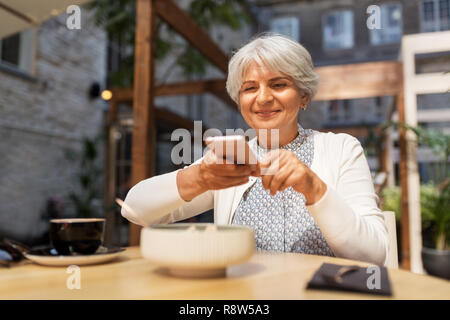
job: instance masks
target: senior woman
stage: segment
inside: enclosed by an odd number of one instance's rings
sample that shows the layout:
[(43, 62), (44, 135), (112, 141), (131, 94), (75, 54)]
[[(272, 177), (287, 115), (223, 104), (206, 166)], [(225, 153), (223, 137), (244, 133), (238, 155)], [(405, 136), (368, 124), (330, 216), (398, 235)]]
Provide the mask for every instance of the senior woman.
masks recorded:
[[(236, 52), (230, 61), (226, 87), (230, 96), (238, 105), (241, 113), (248, 125), (256, 131), (256, 138), (248, 143), (259, 159), (258, 165), (216, 163), (214, 151), (209, 151), (203, 158), (183, 169), (141, 181), (130, 190), (124, 202), (133, 209), (134, 214), (122, 207), (122, 215), (132, 222), (145, 226), (158, 223), (170, 223), (191, 217), (213, 208), (215, 223), (245, 225), (254, 229), (257, 248), (263, 250), (325, 255), (365, 261), (381, 265), (385, 264), (387, 258), (388, 238), (383, 216), (377, 205), (369, 168), (359, 141), (348, 134), (325, 133), (303, 128), (298, 124), (299, 109), (305, 109), (317, 91), (318, 77), (314, 70), (310, 55), (304, 47), (289, 38), (278, 35), (263, 35), (251, 41)], [(274, 142), (261, 136), (267, 131), (278, 130), (278, 149), (271, 148)], [(260, 174), (263, 168), (271, 168), (277, 159), (278, 170), (265, 175)]]

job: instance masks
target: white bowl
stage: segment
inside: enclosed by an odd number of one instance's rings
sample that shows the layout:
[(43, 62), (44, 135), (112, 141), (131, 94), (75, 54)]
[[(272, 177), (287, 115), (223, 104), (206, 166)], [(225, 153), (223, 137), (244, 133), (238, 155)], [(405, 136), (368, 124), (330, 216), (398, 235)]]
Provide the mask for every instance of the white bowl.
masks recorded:
[(255, 242), (253, 230), (249, 227), (229, 225), (222, 226), (204, 223), (178, 223), (166, 225), (155, 225), (142, 229), (141, 236), (141, 253), (143, 257), (156, 264), (167, 267), (173, 275), (193, 277), (216, 277), (225, 275), (227, 266), (244, 262), (250, 258), (255, 252)]

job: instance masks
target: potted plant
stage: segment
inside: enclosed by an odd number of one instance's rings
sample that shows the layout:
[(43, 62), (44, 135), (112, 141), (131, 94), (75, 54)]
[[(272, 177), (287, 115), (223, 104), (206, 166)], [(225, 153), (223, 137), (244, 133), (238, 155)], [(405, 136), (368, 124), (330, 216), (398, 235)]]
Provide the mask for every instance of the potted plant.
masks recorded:
[(433, 181), (435, 185), (434, 192), (427, 193), (421, 198), (422, 218), (422, 224), (424, 239), (424, 244), (422, 248), (422, 259), (424, 268), (429, 274), (445, 278), (450, 280), (450, 184), (449, 173), (447, 164), (450, 154), (450, 135), (440, 131), (424, 128), (420, 126), (415, 127), (405, 126), (416, 134), (419, 144), (429, 147), (440, 160), (434, 167)]
[(429, 274), (448, 279), (450, 279), (450, 190), (450, 179), (447, 179), (438, 186), (433, 188), (421, 198), (423, 236), (422, 259), (424, 268)]
[[(422, 222), (422, 233), (423, 237), (422, 258), (424, 268), (428, 274), (448, 279), (450, 279), (450, 183), (449, 172), (447, 164), (450, 153), (450, 135), (437, 131), (420, 127), (411, 127), (403, 124), (401, 125), (407, 129), (412, 131), (417, 135), (419, 144), (428, 146), (441, 161), (433, 167), (428, 164), (429, 172), (433, 172), (433, 177), (432, 181), (426, 184), (422, 184), (420, 189)], [(382, 203), (383, 210), (391, 210), (395, 212), (398, 220), (400, 219), (400, 187), (387, 188), (382, 191), (383, 205)]]

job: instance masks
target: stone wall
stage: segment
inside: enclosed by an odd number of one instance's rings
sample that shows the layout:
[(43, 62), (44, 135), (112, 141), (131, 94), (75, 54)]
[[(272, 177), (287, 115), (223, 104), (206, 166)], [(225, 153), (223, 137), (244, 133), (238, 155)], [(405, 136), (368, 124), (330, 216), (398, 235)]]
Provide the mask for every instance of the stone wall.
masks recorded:
[(66, 159), (64, 150), (68, 148), (77, 149), (81, 147), (81, 139), (86, 136), (93, 137), (101, 131), (102, 127), (104, 103), (99, 99), (91, 100), (88, 96), (89, 87), (94, 81), (104, 85), (106, 66), (106, 34), (92, 24), (89, 13), (82, 9), (82, 30), (70, 30), (66, 28), (65, 14), (48, 21), (36, 29), (36, 51), (33, 55), (35, 73), (27, 77), (0, 71), (0, 152), (1, 156), (0, 177), (0, 237), (7, 236), (20, 240), (31, 242), (42, 235), (47, 229), (47, 222), (41, 218), (48, 197), (59, 197), (65, 202), (65, 215), (74, 215), (74, 209), (67, 200), (67, 194), (76, 189), (76, 181), (74, 175), (77, 169), (74, 163)]

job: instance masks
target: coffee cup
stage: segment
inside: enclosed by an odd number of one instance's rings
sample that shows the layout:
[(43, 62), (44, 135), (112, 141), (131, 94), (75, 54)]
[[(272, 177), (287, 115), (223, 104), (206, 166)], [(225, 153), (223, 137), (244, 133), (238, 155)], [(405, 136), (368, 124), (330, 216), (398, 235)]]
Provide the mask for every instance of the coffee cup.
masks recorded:
[(100, 246), (102, 245), (104, 237), (105, 219), (99, 218), (72, 218), (70, 219), (54, 219), (50, 220), (50, 240), (53, 247), (60, 255), (65, 255), (82, 254), (86, 255), (95, 253)]

